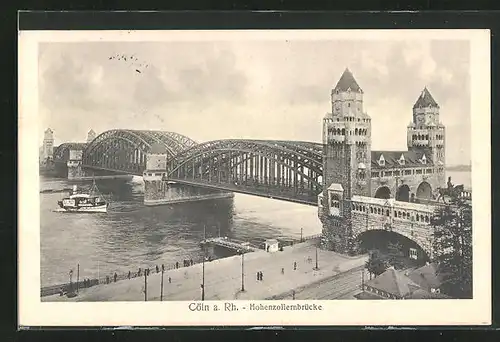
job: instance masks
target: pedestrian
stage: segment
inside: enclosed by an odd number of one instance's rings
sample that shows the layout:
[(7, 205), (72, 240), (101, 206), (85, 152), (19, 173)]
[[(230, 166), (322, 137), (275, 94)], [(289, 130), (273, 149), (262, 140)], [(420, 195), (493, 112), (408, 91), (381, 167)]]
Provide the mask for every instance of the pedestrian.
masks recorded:
[(138, 277), (140, 277), (142, 273), (142, 271), (140, 267), (138, 270), (137, 276), (138, 274)]
[(156, 273), (159, 273), (159, 268), (157, 264), (156, 267)]
[(263, 273), (261, 270), (260, 275), (260, 280), (263, 281)]
[(295, 290), (292, 290), (292, 299), (295, 300)]
[(256, 275), (258, 282), (260, 279), (260, 272), (257, 272)]
[(298, 269), (297, 268), (297, 262), (294, 262), (294, 270)]
[(179, 262), (176, 262), (176, 269), (180, 268), (179, 267)]
[(146, 276), (149, 276), (150, 272), (149, 268), (147, 268), (146, 271)]
[(117, 274), (115, 271), (114, 276), (114, 282), (118, 281), (117, 280)]
[(193, 259), (190, 259), (190, 262), (191, 266), (194, 264)]
[(109, 284), (109, 275), (107, 275), (106, 278), (106, 284)]
[(282, 274), (284, 274), (284, 268), (282, 268), (281, 271)]
[(171, 283), (171, 279), (170, 275), (168, 279), (169, 283)]
[(129, 270), (128, 274), (128, 278), (130, 281), (131, 277), (131, 273)]

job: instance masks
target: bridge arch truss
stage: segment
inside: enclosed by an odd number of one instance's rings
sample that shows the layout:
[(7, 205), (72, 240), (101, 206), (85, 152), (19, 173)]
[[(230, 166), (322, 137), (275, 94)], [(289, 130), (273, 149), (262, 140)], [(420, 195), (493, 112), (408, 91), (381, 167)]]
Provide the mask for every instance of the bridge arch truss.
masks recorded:
[(70, 151), (73, 150), (79, 150), (84, 151), (87, 145), (87, 143), (78, 143), (70, 142), (68, 143), (64, 143), (60, 145), (55, 148), (53, 154), (53, 158), (55, 162), (66, 162), (69, 160), (70, 156)]
[(95, 138), (87, 147), (84, 152), (82, 164), (88, 167), (123, 172), (140, 175), (146, 169), (146, 155), (153, 144), (159, 144), (165, 147), (169, 160), (174, 159), (176, 155), (183, 151), (196, 145), (196, 142), (185, 136), (173, 132), (130, 130), (121, 129), (117, 130), (111, 130), (104, 132)]
[(207, 185), (219, 188), (269, 197), (284, 198), (317, 205), (317, 195), (322, 191), (322, 178), (323, 170), (322, 153), (323, 145), (307, 142), (252, 140), (229, 139), (206, 142), (195, 146), (182, 152), (169, 162), (167, 169), (169, 180), (201, 185)]

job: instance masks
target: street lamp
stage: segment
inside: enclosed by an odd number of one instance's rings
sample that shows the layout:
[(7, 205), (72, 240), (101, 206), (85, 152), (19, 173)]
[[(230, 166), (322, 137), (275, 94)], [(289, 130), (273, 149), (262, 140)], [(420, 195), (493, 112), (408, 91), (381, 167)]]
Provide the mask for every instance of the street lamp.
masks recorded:
[(318, 270), (319, 269), (318, 264), (318, 248), (316, 244), (315, 254), (316, 258), (316, 264), (314, 270)]
[(245, 291), (244, 284), (244, 254), (245, 254), (243, 250), (242, 250), (238, 252), (240, 252), (242, 257), (242, 261), (241, 266), (242, 266), (241, 271), (241, 291), (243, 292)]
[(206, 227), (204, 224), (204, 237), (203, 252), (202, 271), (202, 275), (201, 294), (201, 300), (204, 301), (205, 295), (205, 267), (206, 251), (205, 247), (206, 241)]

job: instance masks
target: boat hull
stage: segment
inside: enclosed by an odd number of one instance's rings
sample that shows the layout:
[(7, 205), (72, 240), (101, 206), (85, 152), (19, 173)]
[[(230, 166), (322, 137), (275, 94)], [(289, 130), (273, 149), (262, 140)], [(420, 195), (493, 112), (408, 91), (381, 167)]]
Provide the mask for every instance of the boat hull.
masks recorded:
[(79, 208), (73, 207), (64, 207), (57, 210), (57, 212), (61, 212), (82, 213), (106, 213), (108, 205), (104, 203), (104, 205), (95, 206), (83, 207), (77, 207)]

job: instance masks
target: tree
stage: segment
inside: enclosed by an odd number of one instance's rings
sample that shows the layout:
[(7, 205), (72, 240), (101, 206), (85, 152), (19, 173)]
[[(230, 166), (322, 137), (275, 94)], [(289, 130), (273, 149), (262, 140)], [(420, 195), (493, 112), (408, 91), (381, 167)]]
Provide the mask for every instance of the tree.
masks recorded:
[(396, 269), (401, 269), (405, 267), (405, 255), (403, 251), (403, 248), (400, 243), (395, 243), (389, 242), (387, 248), (386, 263), (392, 266)]
[(369, 258), (365, 264), (365, 266), (369, 273), (371, 280), (372, 274), (376, 277), (384, 272), (387, 268), (386, 262), (385, 261), (383, 257), (380, 253), (380, 252), (376, 250), (369, 252)]
[(454, 196), (448, 205), (438, 208), (431, 219), (431, 223), (434, 227), (433, 240), (433, 244), (434, 258), (438, 265), (437, 272), (442, 277), (442, 290), (452, 296), (459, 298), (472, 298), (472, 208), (469, 203)]

